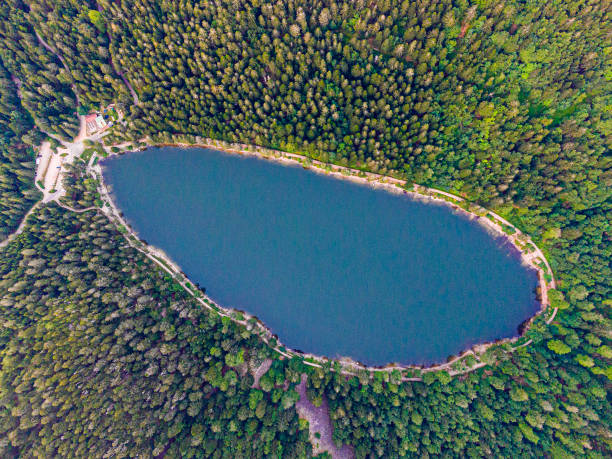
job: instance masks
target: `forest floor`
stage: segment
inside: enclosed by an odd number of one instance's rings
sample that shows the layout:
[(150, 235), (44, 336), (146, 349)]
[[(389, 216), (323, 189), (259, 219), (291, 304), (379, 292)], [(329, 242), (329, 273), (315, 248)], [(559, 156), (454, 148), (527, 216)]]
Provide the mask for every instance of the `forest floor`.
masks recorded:
[(329, 409), (327, 401), (324, 396), (321, 404), (318, 408), (307, 398), (306, 391), (306, 375), (303, 373), (301, 381), (297, 388), (300, 398), (296, 405), (296, 409), (300, 418), (306, 419), (309, 423), (309, 437), (314, 449), (312, 454), (316, 456), (326, 451), (331, 455), (333, 459), (350, 459), (354, 457), (354, 453), (351, 447), (347, 445), (338, 448), (333, 441), (333, 428), (329, 414)]
[(46, 194), (50, 194), (54, 193), (58, 179), (61, 167), (62, 158), (59, 153), (55, 153), (51, 155), (46, 172), (44, 178), (44, 189)]
[(63, 181), (65, 170), (64, 164), (71, 164), (86, 150), (85, 141), (99, 142), (104, 133), (98, 132), (87, 136), (86, 128), (85, 117), (79, 114), (80, 127), (79, 132), (75, 138), (70, 142), (61, 140), (53, 136), (60, 144), (54, 153), (50, 148), (50, 143), (46, 140), (41, 146), (39, 152), (41, 156), (41, 160), (37, 168), (36, 177), (36, 181), (41, 180), (44, 186), (43, 193), (43, 202), (57, 201), (64, 193), (64, 188)]
[(254, 388), (259, 388), (259, 382), (262, 376), (268, 371), (271, 366), (274, 360), (270, 359), (265, 359), (259, 367), (253, 372), (254, 382), (252, 386)]
[(49, 141), (44, 141), (41, 145), (38, 156), (39, 160), (36, 169), (35, 182), (39, 182), (44, 183), (44, 179), (51, 157), (54, 154), (51, 150)]

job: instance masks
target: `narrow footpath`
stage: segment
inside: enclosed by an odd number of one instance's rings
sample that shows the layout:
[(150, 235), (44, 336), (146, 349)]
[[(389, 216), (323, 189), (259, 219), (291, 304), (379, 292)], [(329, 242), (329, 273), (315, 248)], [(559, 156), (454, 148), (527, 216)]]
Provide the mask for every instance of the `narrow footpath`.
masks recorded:
[[(35, 30), (35, 34), (39, 42), (44, 48), (50, 52), (59, 59), (66, 71), (71, 74), (70, 70), (66, 62), (62, 56), (42, 38), (39, 33)], [(76, 98), (77, 104), (77, 112), (80, 105), (80, 101), (78, 92), (76, 86), (73, 84), (71, 84), (71, 88)]]
[[(410, 193), (416, 197), (444, 202), (473, 216), (470, 212), (459, 207), (466, 199), (447, 192), (409, 183), (402, 179), (327, 163), (296, 154), (243, 144), (228, 144), (224, 142), (207, 139), (194, 145), (175, 144), (182, 147), (195, 146), (218, 149), (231, 153), (254, 156), (283, 163), (297, 163), (316, 172), (383, 188), (393, 193)], [(192, 296), (204, 307), (251, 329), (255, 326), (264, 342), (271, 343), (273, 333), (263, 324), (245, 312), (225, 309), (200, 292), (194, 291), (192, 284), (176, 264), (161, 250), (141, 243), (129, 227), (114, 204), (104, 184), (100, 164), (94, 164), (95, 154), (86, 166), (86, 174), (100, 180), (99, 192), (104, 204), (101, 210), (118, 225), (129, 230), (122, 233), (131, 246), (142, 253), (167, 272)], [(41, 145), (42, 156), (37, 173), (37, 181), (44, 177), (44, 192), (43, 203), (54, 201), (62, 207), (74, 212), (86, 212), (96, 208), (74, 209), (61, 203), (58, 199), (65, 193), (63, 182), (64, 163), (72, 163), (85, 151), (84, 141), (100, 142), (106, 133), (99, 133), (87, 136), (84, 117), (79, 115), (80, 131), (72, 142), (59, 140), (61, 144), (56, 153), (49, 158), (49, 143)], [(528, 237), (500, 216), (486, 209), (482, 209), (486, 217), (478, 217), (479, 221), (506, 237), (521, 251), (524, 261), (539, 271), (542, 294), (542, 312), (548, 305), (547, 289), (555, 287), (552, 271), (542, 252)], [(461, 374), (486, 366), (485, 362), (480, 361), (480, 356), (488, 346), (501, 344), (497, 342), (477, 346), (462, 353), (446, 363), (426, 368), (400, 365), (392, 365), (382, 368), (365, 367), (349, 359), (341, 359), (341, 372), (346, 375), (355, 375), (361, 371), (381, 371), (385, 372), (410, 370), (418, 373), (445, 370), (451, 375)], [(284, 358), (301, 357), (305, 365), (322, 368), (327, 359), (313, 355), (297, 353), (278, 343), (273, 349)], [(453, 365), (471, 354), (477, 361), (468, 368), (453, 369)], [(124, 145), (103, 146), (108, 155), (113, 155), (113, 149), (128, 147)], [(421, 381), (420, 375), (409, 376), (402, 374), (402, 381)], [(546, 282), (540, 263), (545, 265), (551, 278), (550, 282)], [(63, 59), (37, 35), (42, 45), (54, 53), (65, 64)], [(510, 235), (501, 231), (504, 227), (514, 229)], [(520, 346), (512, 348), (510, 352), (532, 342), (528, 340)], [(552, 321), (556, 313), (555, 309), (546, 322)], [(526, 246), (533, 248), (527, 253), (520, 248)], [(148, 139), (142, 139), (145, 145), (153, 146)], [(511, 342), (517, 339), (502, 341)]]
[[(137, 95), (132, 86), (127, 79), (124, 74), (124, 72), (118, 70), (113, 61), (112, 54), (109, 49), (109, 60), (111, 67), (117, 75), (119, 75), (125, 85), (128, 89), (133, 99), (134, 105), (141, 105)], [(112, 42), (111, 34), (107, 26), (106, 32), (109, 43), (109, 47)], [(101, 14), (104, 12), (99, 2), (96, 2), (97, 11)]]
[(42, 200), (36, 202), (24, 216), (20, 224), (17, 229), (6, 238), (2, 241), (0, 241), (0, 248), (6, 247), (6, 246), (20, 234), (22, 233), (26, 226), (29, 216), (39, 208), (43, 204)]

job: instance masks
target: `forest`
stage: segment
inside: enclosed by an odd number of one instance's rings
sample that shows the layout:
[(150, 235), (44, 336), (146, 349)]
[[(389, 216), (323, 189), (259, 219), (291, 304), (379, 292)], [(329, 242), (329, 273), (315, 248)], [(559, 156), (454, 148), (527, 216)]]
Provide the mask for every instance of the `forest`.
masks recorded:
[(34, 166), (35, 156), (32, 145), (37, 145), (42, 138), (41, 133), (34, 129), (34, 124), (28, 111), (24, 110), (17, 95), (17, 87), (11, 76), (0, 62), (0, 240), (5, 239), (18, 225), (24, 215), (42, 194), (36, 190), (34, 182), (35, 172)]
[[(295, 410), (297, 382), (306, 373), (308, 398), (316, 405), (327, 399), (337, 445), (349, 444), (356, 457), (609, 457), (612, 452), (611, 367), (612, 201), (612, 4), (598, 0), (553, 0), (545, 3), (514, 0), (247, 1), (243, 0), (5, 0), (0, 6), (0, 242), (12, 233), (41, 195), (34, 183), (36, 149), (44, 139), (72, 139), (78, 131), (78, 116), (115, 102), (125, 114), (126, 126), (117, 124), (104, 139), (108, 145), (147, 138), (155, 142), (192, 141), (196, 136), (270, 147), (450, 191), (495, 211), (532, 237), (549, 259), (559, 287), (552, 299), (559, 310), (553, 322), (528, 329), (533, 344), (499, 356), (486, 367), (455, 378), (443, 372), (426, 373), (423, 381), (403, 382), (393, 373), (376, 372), (347, 377), (332, 368), (312, 369), (298, 359), (279, 359), (260, 338), (244, 327), (200, 308), (168, 274), (133, 248), (100, 210), (72, 213), (52, 203), (38, 208), (29, 216), (24, 232), (0, 249), (0, 457), (310, 457), (313, 453), (306, 424)], [(98, 204), (94, 183), (86, 181), (78, 163), (68, 172), (62, 203), (81, 210)], [(254, 374), (267, 358), (273, 364), (256, 384)]]

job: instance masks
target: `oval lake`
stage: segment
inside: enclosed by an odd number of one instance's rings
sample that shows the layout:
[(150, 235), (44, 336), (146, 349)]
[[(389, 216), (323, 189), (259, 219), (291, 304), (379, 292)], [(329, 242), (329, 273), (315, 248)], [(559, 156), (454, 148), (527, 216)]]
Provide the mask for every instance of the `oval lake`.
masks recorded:
[(104, 179), (112, 191), (114, 201), (139, 237), (166, 252), (192, 280), (207, 289), (206, 293), (222, 306), (242, 309), (260, 318), (285, 346), (305, 352), (332, 357), (348, 356), (371, 366), (389, 363), (429, 364), (445, 362), (446, 358), (478, 343), (516, 336), (519, 325), (539, 310), (535, 292), (537, 273), (521, 264), (518, 251), (503, 238), (491, 235), (485, 228), (446, 205), (431, 203), (315, 173), (298, 166), (285, 166), (257, 158), (232, 155), (208, 149), (164, 147), (107, 159), (103, 164)]

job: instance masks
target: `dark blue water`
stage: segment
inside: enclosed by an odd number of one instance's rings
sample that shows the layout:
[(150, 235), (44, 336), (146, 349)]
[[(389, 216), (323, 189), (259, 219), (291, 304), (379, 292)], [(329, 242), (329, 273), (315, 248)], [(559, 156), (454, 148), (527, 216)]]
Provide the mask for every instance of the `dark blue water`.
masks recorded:
[(501, 239), (490, 236), (484, 228), (446, 207), (316, 174), (299, 167), (289, 167), (254, 158), (247, 158), (204, 149), (154, 148), (142, 153), (134, 153), (104, 161), (104, 178), (112, 188), (116, 203), (141, 238), (165, 251), (191, 279), (207, 289), (207, 293), (221, 305), (245, 310), (259, 317), (287, 347), (330, 357), (348, 356), (373, 366), (391, 362), (436, 364), (474, 344), (517, 335), (517, 326), (536, 312), (536, 272), (521, 265), (516, 251)]

